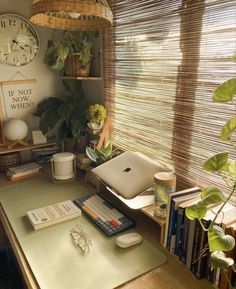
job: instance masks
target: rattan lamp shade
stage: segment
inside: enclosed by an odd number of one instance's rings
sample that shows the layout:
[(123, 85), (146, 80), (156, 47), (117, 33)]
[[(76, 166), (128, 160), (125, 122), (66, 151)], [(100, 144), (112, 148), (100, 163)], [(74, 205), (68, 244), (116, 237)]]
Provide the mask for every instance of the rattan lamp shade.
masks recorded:
[(111, 26), (113, 17), (112, 13), (106, 0), (50, 0), (34, 0), (32, 4), (30, 13), (31, 15), (30, 20), (34, 23), (38, 25), (44, 26), (56, 29), (74, 30), (78, 30), (85, 31), (94, 30)]

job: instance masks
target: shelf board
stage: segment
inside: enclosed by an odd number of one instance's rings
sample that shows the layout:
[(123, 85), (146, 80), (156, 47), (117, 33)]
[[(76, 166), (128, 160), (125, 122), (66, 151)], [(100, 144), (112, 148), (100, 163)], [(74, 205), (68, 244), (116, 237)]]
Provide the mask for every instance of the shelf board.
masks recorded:
[(141, 213), (142, 212), (154, 221), (159, 224), (160, 228), (161, 228), (160, 237), (160, 242), (163, 246), (164, 244), (166, 222), (166, 218), (161, 218), (154, 215), (154, 204), (150, 205), (140, 209)]
[(55, 145), (55, 141), (48, 140), (48, 143), (44, 144), (39, 144), (35, 145), (31, 142), (33, 141), (28, 141), (29, 145), (27, 146), (23, 146), (18, 144), (13, 147), (14, 148), (9, 148), (6, 146), (1, 146), (0, 149), (0, 155), (3, 154), (12, 152), (23, 151), (29, 150), (34, 148), (38, 148), (49, 147)]
[(140, 209), (141, 211), (157, 223), (162, 227), (163, 226), (165, 226), (166, 222), (166, 218), (161, 218), (154, 215), (154, 208), (153, 204), (151, 205), (150, 205)]
[(62, 79), (69, 79), (84, 80), (102, 80), (102, 77), (91, 76), (89, 77), (79, 77), (73, 76), (75, 77), (71, 76), (61, 76)]

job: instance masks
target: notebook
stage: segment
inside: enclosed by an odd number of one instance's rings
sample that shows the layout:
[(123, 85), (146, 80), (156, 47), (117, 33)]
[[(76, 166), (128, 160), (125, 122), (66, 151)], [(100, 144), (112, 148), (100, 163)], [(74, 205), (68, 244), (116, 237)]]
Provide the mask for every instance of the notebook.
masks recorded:
[(111, 160), (91, 170), (103, 183), (109, 187), (119, 195), (126, 199), (131, 199), (152, 186), (154, 182), (154, 175), (156, 172), (165, 171), (169, 172), (171, 170), (166, 167), (158, 162), (148, 157), (141, 153), (137, 152), (127, 151), (118, 156)]

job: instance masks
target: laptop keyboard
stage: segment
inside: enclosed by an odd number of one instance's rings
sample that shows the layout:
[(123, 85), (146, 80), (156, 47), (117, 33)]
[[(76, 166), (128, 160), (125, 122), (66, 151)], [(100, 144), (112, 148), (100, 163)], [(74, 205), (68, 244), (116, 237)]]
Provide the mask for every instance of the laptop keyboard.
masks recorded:
[(117, 233), (121, 232), (134, 226), (135, 225), (134, 221), (133, 221), (126, 216), (101, 197), (101, 196), (97, 194), (87, 195), (77, 199), (73, 201), (85, 214), (87, 216), (101, 229), (108, 235), (111, 236)]

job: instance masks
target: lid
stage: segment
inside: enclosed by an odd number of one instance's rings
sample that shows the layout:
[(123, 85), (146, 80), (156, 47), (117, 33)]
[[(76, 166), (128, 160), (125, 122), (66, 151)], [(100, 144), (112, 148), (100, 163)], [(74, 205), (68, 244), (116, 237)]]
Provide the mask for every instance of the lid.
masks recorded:
[(72, 153), (68, 152), (60, 152), (62, 153), (57, 153), (52, 156), (52, 160), (56, 162), (63, 162), (72, 161), (75, 157), (76, 156)]
[(157, 183), (162, 183), (166, 185), (172, 186), (176, 184), (176, 175), (172, 172), (159, 172), (154, 175), (154, 181)]

